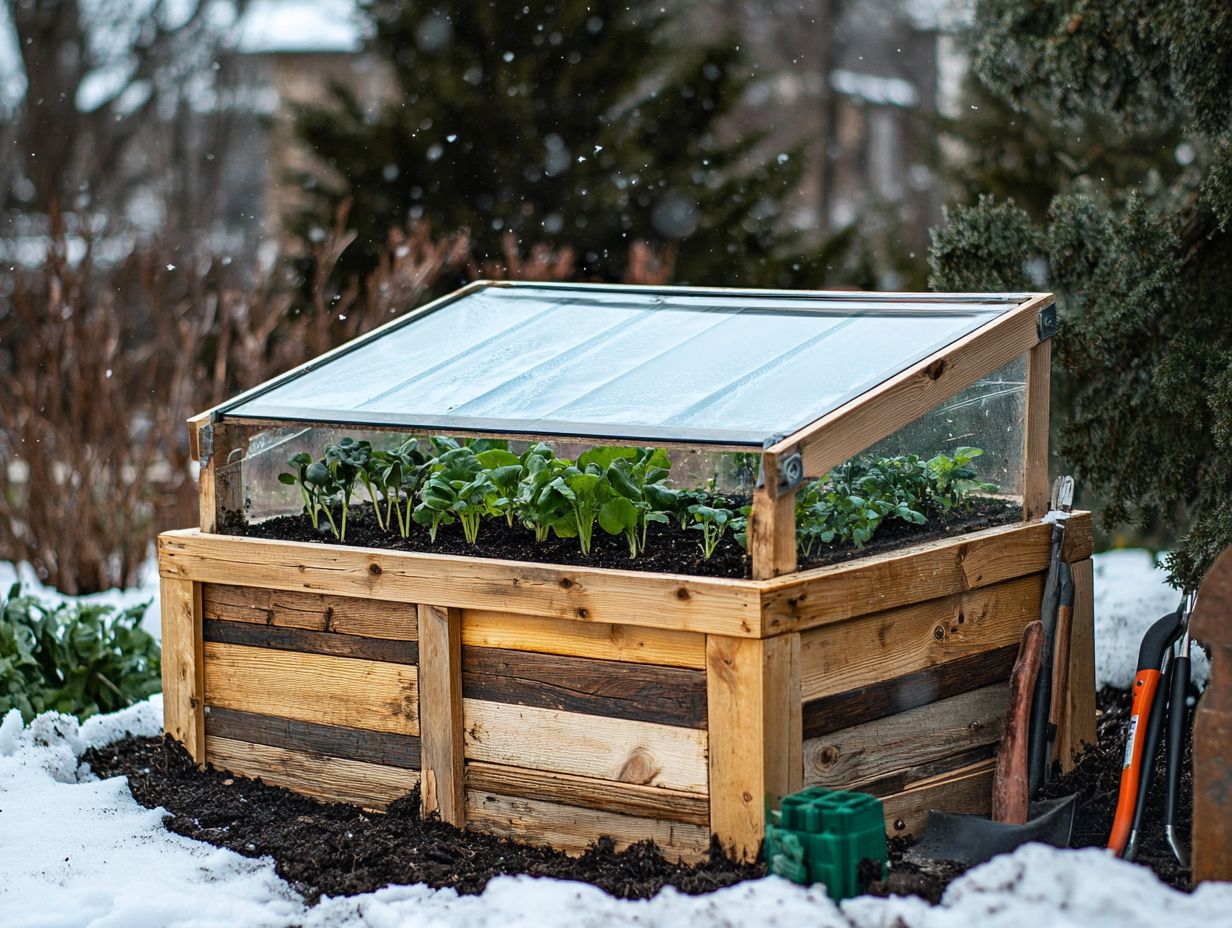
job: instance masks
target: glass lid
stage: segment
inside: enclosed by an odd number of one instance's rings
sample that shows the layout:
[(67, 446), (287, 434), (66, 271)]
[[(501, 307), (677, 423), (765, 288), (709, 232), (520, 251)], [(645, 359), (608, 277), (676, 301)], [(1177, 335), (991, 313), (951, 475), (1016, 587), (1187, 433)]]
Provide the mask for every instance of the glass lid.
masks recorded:
[(616, 286), (483, 283), (431, 304), (231, 401), (219, 409), (226, 417), (422, 429), (756, 446), (800, 428), (1018, 306), (1027, 294), (913, 294), (715, 290)]

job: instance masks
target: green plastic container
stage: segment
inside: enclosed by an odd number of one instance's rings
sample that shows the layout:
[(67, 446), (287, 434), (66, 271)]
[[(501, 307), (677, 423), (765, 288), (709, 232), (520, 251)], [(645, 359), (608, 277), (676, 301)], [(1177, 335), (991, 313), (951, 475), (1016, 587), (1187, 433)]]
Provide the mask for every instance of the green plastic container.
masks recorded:
[(769, 872), (800, 884), (824, 883), (829, 896), (836, 901), (858, 895), (867, 887), (860, 882), (858, 871), (861, 860), (871, 860), (880, 864), (883, 880), (887, 869), (887, 851), (882, 802), (867, 793), (831, 790), (820, 787), (811, 787), (784, 798), (778, 811), (771, 812), (766, 830), (764, 849)]

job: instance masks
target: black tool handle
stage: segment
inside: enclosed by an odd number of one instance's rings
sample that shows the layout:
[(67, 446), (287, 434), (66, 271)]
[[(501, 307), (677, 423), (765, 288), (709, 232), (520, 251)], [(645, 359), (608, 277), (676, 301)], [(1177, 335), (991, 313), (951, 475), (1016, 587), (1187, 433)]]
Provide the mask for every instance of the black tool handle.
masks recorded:
[(1165, 659), (1165, 664), (1160, 685), (1156, 691), (1152, 705), (1143, 744), (1138, 785), (1138, 792), (1129, 842), (1123, 857), (1127, 860), (1134, 860), (1146, 803), (1147, 794), (1151, 781), (1156, 757), (1163, 733), (1167, 711), (1167, 705), (1173, 661), (1169, 652)]
[(1177, 805), (1186, 731), (1188, 726), (1188, 693), (1190, 682), (1190, 657), (1182, 654), (1173, 661), (1167, 740), (1167, 774), (1164, 816), (1165, 827), (1174, 825)]

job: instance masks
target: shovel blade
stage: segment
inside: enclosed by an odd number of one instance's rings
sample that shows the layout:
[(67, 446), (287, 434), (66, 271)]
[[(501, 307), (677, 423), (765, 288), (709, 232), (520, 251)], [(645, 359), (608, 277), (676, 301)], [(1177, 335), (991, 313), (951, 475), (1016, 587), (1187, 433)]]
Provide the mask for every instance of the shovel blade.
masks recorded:
[(923, 858), (955, 861), (971, 866), (984, 862), (999, 854), (1011, 851), (1025, 843), (1034, 842), (1060, 847), (1068, 847), (1072, 831), (1076, 797), (1072, 795), (1057, 799), (1031, 803), (1028, 822), (1021, 825), (999, 823), (980, 816), (936, 811), (930, 811), (923, 836), (912, 848), (910, 853)]

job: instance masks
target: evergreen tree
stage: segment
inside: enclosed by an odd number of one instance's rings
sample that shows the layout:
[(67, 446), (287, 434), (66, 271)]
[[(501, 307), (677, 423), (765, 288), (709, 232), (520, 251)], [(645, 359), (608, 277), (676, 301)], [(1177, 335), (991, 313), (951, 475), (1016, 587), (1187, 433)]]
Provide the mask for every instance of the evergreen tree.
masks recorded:
[(340, 87), (328, 105), (302, 109), (296, 124), (302, 138), (340, 182), (317, 187), (311, 208), (292, 223), (304, 234), (325, 226), (339, 201), (352, 196), (351, 224), (360, 233), (349, 259), (353, 270), (368, 268), (387, 231), (421, 215), (442, 228), (469, 228), (480, 257), (500, 255), (500, 236), (511, 230), (522, 243), (557, 242), (576, 248), (584, 275), (618, 279), (632, 241), (678, 242), (677, 277), (697, 283), (774, 285), (808, 281), (813, 269), (793, 255), (794, 239), (779, 222), (779, 204), (796, 186), (802, 162), (797, 152), (758, 154), (761, 136), (725, 141), (719, 128), (749, 81), (735, 44), (682, 45), (681, 27), (652, 0), (551, 0), (412, 3), (401, 0), (362, 0), (361, 9), (370, 26), (368, 49), (390, 66), (395, 81), (393, 97), (373, 114)]
[[(1168, 563), (1175, 584), (1193, 588), (1218, 552), (1232, 543), (1232, 201), (1232, 7), (1224, 0), (1174, 0), (1166, 4), (1126, 0), (1095, 5), (1079, 0), (978, 0), (975, 10), (977, 74), (993, 92), (1018, 107), (1038, 105), (1060, 123), (1083, 118), (1111, 119), (1119, 132), (1137, 136), (1176, 124), (1183, 133), (1175, 175), (1159, 190), (1111, 189), (1054, 196), (1043, 223), (1012, 202), (987, 199), (948, 212), (946, 227), (935, 232), (930, 264), (932, 285), (948, 289), (1049, 287), (1058, 291), (1067, 324), (1059, 340), (1059, 358), (1069, 373), (1073, 405), (1060, 449), (1083, 479), (1106, 499), (1105, 521), (1173, 519), (1186, 531)], [(1029, 271), (1043, 264), (1043, 279)]]

